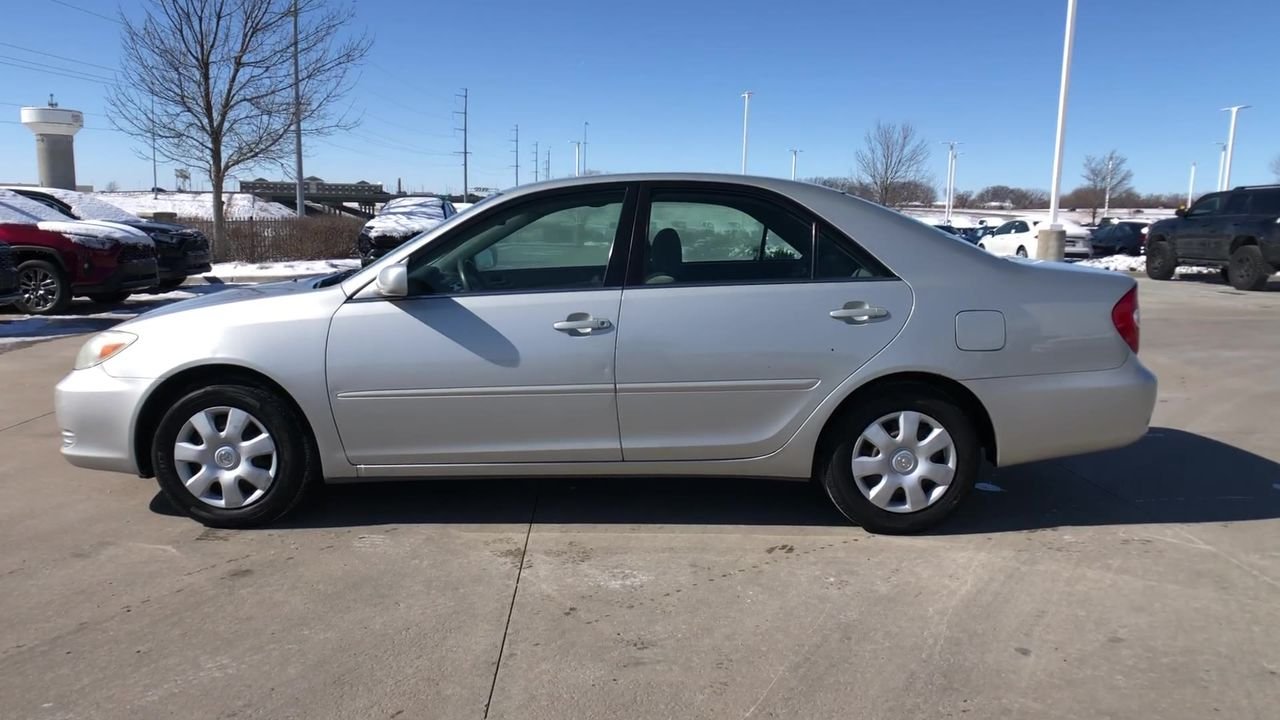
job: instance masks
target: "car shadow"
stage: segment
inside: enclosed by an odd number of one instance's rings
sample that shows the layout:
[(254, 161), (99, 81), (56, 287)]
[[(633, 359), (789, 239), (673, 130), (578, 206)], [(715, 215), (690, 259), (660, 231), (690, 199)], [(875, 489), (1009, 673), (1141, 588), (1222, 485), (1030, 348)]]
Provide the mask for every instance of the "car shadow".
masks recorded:
[[(1175, 278), (1180, 281), (1193, 282), (1210, 285), (1217, 285), (1222, 286), (1224, 292), (1232, 294), (1246, 294), (1250, 291), (1236, 290), (1229, 285), (1218, 271), (1206, 273), (1179, 273)], [(1262, 292), (1280, 292), (1280, 274), (1275, 274), (1270, 277)]]
[[(734, 478), (593, 478), (467, 479), (327, 485), (273, 528), (324, 528), (395, 524), (523, 524), (531, 521), (553, 524), (807, 526), (847, 527), (848, 523), (811, 483)], [(930, 533), (937, 535), (987, 534), (1075, 526), (1227, 522), (1280, 518), (1280, 463), (1190, 432), (1155, 427), (1142, 440), (1124, 449), (984, 472), (977, 489), (959, 507), (956, 514)], [(151, 503), (154, 512), (177, 514), (159, 494)]]

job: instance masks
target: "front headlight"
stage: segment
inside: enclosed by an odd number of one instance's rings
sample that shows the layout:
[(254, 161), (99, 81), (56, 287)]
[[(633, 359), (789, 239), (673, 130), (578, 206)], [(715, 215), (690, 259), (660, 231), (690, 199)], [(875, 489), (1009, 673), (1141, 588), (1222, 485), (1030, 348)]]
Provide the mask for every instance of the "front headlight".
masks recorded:
[(61, 233), (76, 244), (86, 248), (102, 250), (111, 250), (120, 244), (117, 239), (109, 237), (104, 237), (65, 232)]
[(110, 330), (98, 334), (93, 337), (82, 346), (75, 359), (74, 370), (80, 370), (92, 367), (99, 364), (120, 353), (137, 340), (137, 336), (127, 332)]

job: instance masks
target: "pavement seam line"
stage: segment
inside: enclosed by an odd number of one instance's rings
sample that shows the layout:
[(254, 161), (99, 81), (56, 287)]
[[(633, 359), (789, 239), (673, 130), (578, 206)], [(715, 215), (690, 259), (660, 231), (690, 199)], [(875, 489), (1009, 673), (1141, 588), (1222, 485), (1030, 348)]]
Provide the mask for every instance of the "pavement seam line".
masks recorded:
[(32, 422), (36, 421), (54, 414), (52, 410), (45, 413), (2, 428), (0, 428), (0, 432), (4, 432)]
[(505, 624), (491, 685), (484, 708), (483, 719), (487, 720), (496, 686), (497, 680), (505, 650), (505, 646), (517, 596), (520, 581), (523, 571), (532, 529), (534, 523), (540, 491), (540, 483), (535, 482), (534, 496), (527, 528), (512, 595)]

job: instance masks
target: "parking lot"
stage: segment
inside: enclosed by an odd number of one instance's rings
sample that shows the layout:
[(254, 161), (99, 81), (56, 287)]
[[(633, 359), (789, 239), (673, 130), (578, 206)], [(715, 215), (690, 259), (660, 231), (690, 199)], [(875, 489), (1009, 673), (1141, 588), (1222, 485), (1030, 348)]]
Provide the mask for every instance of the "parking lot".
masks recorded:
[(741, 480), (618, 480), (435, 481), (324, 488), (284, 524), (258, 531), (208, 530), (170, 511), (151, 481), (74, 469), (60, 459), (51, 388), (67, 370), (83, 337), (31, 338), (0, 354), (0, 490), (0, 716), (18, 718), (393, 718), (822, 717), (901, 718), (1274, 718), (1280, 701), (1280, 371), (1280, 283), (1258, 293), (1241, 293), (1215, 279), (1141, 280), (1142, 358), (1160, 377), (1160, 396), (1148, 437), (1123, 450), (993, 471), (936, 535), (879, 537), (850, 526), (806, 484)]

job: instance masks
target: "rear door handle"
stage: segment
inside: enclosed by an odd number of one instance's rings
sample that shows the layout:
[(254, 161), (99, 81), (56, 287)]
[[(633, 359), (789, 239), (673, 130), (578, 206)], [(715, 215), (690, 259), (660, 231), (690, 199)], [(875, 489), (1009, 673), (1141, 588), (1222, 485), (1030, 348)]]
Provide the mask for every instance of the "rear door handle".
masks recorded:
[(882, 307), (869, 306), (864, 302), (859, 301), (845, 304), (847, 306), (828, 312), (831, 318), (853, 322), (867, 322), (874, 319), (888, 317), (888, 311)]
[(573, 313), (568, 319), (553, 323), (553, 328), (558, 331), (580, 331), (588, 333), (594, 330), (604, 330), (611, 327), (611, 322), (607, 319), (603, 318), (585, 317), (574, 317), (584, 315), (584, 313)]

